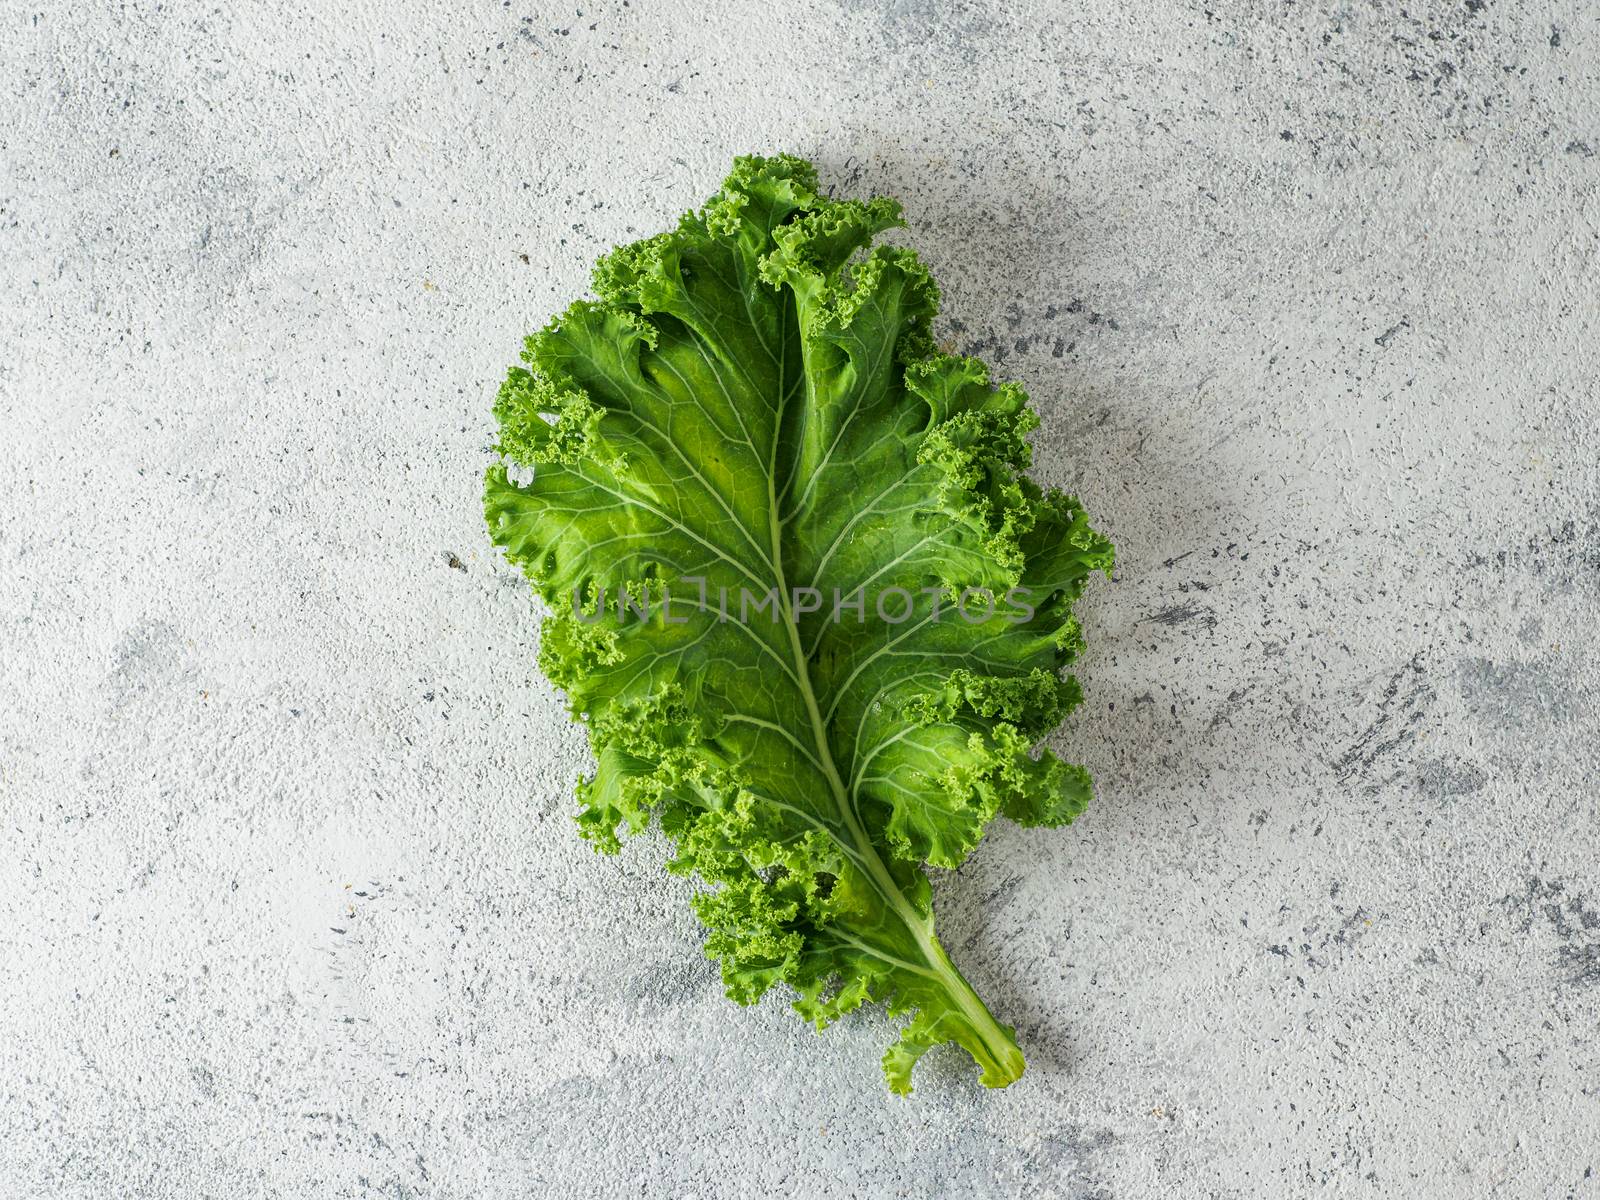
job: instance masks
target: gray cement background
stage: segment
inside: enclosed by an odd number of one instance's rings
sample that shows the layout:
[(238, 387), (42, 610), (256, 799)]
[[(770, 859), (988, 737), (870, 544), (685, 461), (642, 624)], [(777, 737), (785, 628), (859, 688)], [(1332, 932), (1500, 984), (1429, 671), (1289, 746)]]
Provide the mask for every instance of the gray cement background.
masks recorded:
[[(1582, 0), (1318, 3), (730, 3), (207, 5), (179, 2), (7, 7), (0, 57), (0, 1198), (685, 1196), (1600, 1197), (1600, 719), (1600, 438), (1595, 380), (1600, 217), (1600, 13)], [(898, 194), (947, 297), (941, 334), (1027, 385), (1044, 412), (1036, 474), (1079, 491), (1121, 550), (1119, 576), (1087, 599), (1086, 707), (1057, 742), (1097, 774), (1098, 803), (1071, 831), (997, 829), (966, 869), (936, 880), (946, 944), (1030, 1054), (1030, 1073), (1008, 1092), (984, 1093), (954, 1050), (929, 1056), (909, 1100), (883, 1091), (881, 1015), (816, 1036), (775, 997), (750, 1012), (723, 1001), (685, 898), (653, 842), (598, 859), (566, 821), (585, 749), (532, 662), (537, 623), (523, 584), (488, 548), (478, 508), (492, 391), (524, 334), (581, 290), (598, 251), (659, 227), (714, 189), (737, 151), (801, 152), (842, 192)]]

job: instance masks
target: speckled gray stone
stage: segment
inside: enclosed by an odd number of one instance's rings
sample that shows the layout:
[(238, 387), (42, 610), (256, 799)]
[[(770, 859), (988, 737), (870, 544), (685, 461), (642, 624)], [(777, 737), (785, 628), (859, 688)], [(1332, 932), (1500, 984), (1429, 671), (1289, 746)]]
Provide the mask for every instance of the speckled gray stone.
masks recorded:
[[(1581, 1197), (1600, 1196), (1600, 678), (1593, 631), (1600, 616), (1600, 22), (1587, 0), (1378, 3), (687, 3), (671, 0), (531, 9), (508, 4), (200, 5), (185, 1), (10, 9), (0, 47), (0, 1091), (0, 1198), (668, 1196)], [(582, 290), (598, 251), (661, 226), (712, 191), (738, 151), (804, 153), (838, 192), (897, 194), (946, 294), (939, 334), (1025, 384), (1043, 410), (1037, 476), (1076, 489), (1121, 549), (1119, 574), (1087, 597), (1086, 706), (1056, 742), (1098, 777), (1093, 812), (1067, 832), (998, 827), (965, 869), (935, 881), (946, 943), (1029, 1053), (1030, 1072), (1007, 1092), (985, 1093), (957, 1051), (930, 1055), (908, 1100), (881, 1086), (882, 1015), (815, 1035), (775, 997), (747, 1012), (726, 1002), (658, 843), (596, 858), (565, 820), (586, 750), (532, 663), (537, 621), (524, 584), (487, 546), (478, 506), (492, 392), (525, 333)]]

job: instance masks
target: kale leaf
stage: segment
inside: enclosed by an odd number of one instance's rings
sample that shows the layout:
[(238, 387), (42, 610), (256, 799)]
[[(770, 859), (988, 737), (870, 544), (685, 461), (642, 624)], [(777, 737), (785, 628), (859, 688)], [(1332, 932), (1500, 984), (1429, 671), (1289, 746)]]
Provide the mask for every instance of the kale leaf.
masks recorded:
[(911, 250), (870, 244), (881, 230), (903, 223), (894, 200), (834, 200), (821, 195), (810, 163), (784, 156), (739, 159), (721, 190), (671, 231), (610, 251), (594, 269), (595, 301), (579, 301), (529, 341), (496, 400), (501, 461), (487, 472), (486, 513), (493, 539), (523, 568), (546, 605), (539, 661), (588, 729), (597, 769), (578, 786), (582, 833), (607, 852), (655, 818), (676, 849), (673, 867), (704, 882), (694, 902), (731, 999), (751, 1004), (780, 981), (795, 991), (794, 1008), (820, 1028), (869, 1001), (911, 1018), (882, 1061), (892, 1090), (907, 1093), (914, 1063), (932, 1045), (956, 1041), (981, 1065), (983, 1084), (1004, 1087), (1024, 1070), (1012, 1029), (995, 1020), (936, 939), (927, 866), (959, 866), (997, 813), (1025, 825), (1065, 825), (1090, 798), (1089, 776), (1038, 745), (1081, 699), (1077, 681), (1062, 672), (1083, 644), (1071, 608), (1092, 571), (1110, 571), (1114, 553), (1071, 496), (1043, 491), (1024, 475), (1036, 416), (1016, 384), (992, 385), (981, 361), (937, 352), (928, 331), (939, 293)]

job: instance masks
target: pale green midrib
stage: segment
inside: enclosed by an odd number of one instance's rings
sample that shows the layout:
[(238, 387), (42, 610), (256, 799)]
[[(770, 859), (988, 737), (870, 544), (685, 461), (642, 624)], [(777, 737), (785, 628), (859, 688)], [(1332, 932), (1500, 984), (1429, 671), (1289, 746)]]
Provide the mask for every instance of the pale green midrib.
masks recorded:
[[(834, 762), (788, 593), (782, 550), (783, 522), (780, 518), (776, 492), (777, 455), (782, 437), (785, 405), (781, 403), (776, 414), (768, 473), (769, 560), (775, 575), (785, 629), (793, 658), (794, 676), (807, 710), (820, 765), (854, 844), (854, 857), (866, 867), (869, 879), (913, 936), (931, 974), (955, 1002), (998, 1070), (1013, 1077), (1020, 1073), (1020, 1055), (1012, 1041), (954, 965), (934, 935), (932, 918), (916, 911), (894, 880), (863, 827)], [(802, 370), (809, 376), (803, 335), (801, 339)], [(780, 362), (780, 383), (785, 363)]]
[[(965, 979), (958, 972), (935, 936), (932, 919), (915, 910), (893, 879), (861, 823), (832, 758), (787, 593), (781, 558), (775, 559), (775, 571), (799, 687), (806, 706), (822, 770), (852, 840), (851, 856), (866, 867), (869, 879), (910, 932), (927, 964), (927, 973), (935, 978), (961, 1011), (1000, 1070), (1014, 1074), (1016, 1047)], [(779, 550), (779, 527), (773, 510), (774, 554)]]

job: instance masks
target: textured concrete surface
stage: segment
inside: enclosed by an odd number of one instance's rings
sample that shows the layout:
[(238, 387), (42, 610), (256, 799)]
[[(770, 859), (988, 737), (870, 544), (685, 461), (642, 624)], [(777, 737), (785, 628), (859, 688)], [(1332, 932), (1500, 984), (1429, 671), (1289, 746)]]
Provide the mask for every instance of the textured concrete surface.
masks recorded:
[[(0, 44), (0, 1045), (0, 1197), (1034, 1196), (1063, 1198), (1600, 1196), (1600, 719), (1600, 464), (1596, 275), (1600, 257), (1600, 20), (1587, 0), (1276, 4), (1215, 2), (698, 4), (645, 0), (556, 9), (509, 3), (200, 6), (185, 2), (8, 8)], [(1088, 598), (1087, 706), (1058, 742), (1097, 773), (1099, 801), (1079, 827), (1055, 833), (999, 827), (966, 869), (936, 881), (947, 943), (1029, 1052), (1031, 1072), (1006, 1093), (983, 1093), (954, 1050), (930, 1056), (908, 1101), (881, 1087), (882, 1016), (814, 1035), (775, 998), (749, 1012), (726, 1003), (658, 844), (597, 859), (565, 820), (584, 748), (531, 661), (537, 621), (522, 582), (488, 550), (478, 511), (492, 390), (524, 333), (581, 290), (596, 252), (661, 225), (714, 188), (735, 152), (783, 148), (813, 157), (837, 190), (898, 194), (947, 294), (942, 334), (1028, 385), (1045, 413), (1037, 474), (1078, 489), (1122, 550), (1119, 575)]]

